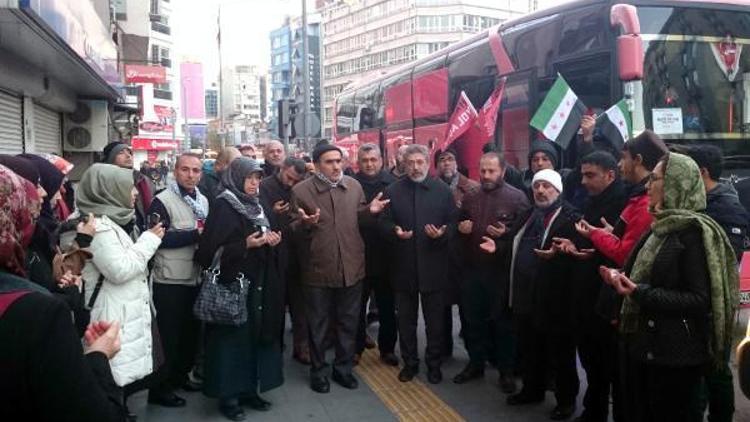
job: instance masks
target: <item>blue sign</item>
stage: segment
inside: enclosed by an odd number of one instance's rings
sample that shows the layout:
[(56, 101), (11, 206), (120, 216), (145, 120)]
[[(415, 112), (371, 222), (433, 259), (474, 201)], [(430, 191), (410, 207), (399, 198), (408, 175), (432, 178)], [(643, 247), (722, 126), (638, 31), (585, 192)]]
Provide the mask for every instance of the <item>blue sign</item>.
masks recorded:
[(200, 125), (190, 124), (188, 126), (189, 136), (193, 144), (205, 145), (207, 137), (207, 125)]
[(109, 24), (102, 21), (90, 1), (72, 0), (20, 0), (20, 8), (32, 17), (42, 21), (47, 25), (98, 74), (107, 82), (113, 84), (121, 82), (117, 64), (117, 51), (109, 30)]

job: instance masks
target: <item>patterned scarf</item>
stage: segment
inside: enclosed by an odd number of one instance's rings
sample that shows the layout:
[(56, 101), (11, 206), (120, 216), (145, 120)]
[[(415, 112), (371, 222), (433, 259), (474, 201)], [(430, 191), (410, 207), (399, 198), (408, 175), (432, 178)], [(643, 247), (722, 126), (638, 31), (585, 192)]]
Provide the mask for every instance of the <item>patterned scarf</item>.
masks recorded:
[(41, 203), (35, 185), (17, 175), (5, 166), (0, 165), (0, 269), (4, 270), (19, 276), (25, 276), (24, 264), (26, 256), (25, 250), (29, 243), (34, 229), (34, 220), (39, 216)]
[(245, 179), (253, 173), (262, 173), (262, 170), (256, 161), (246, 157), (241, 157), (232, 161), (231, 165), (225, 170), (222, 176), (222, 184), (226, 189), (216, 198), (223, 198), (239, 213), (254, 224), (263, 227), (269, 227), (270, 225), (260, 204), (258, 194), (252, 195), (245, 193), (244, 188)]
[(332, 189), (336, 188), (340, 184), (343, 179), (343, 174), (339, 179), (338, 181), (332, 181), (322, 174), (322, 172), (317, 172), (315, 173), (314, 173), (316, 177)]
[[(714, 220), (702, 213), (706, 206), (705, 188), (697, 165), (687, 156), (670, 152), (664, 177), (664, 197), (662, 209), (654, 214), (654, 221), (651, 234), (637, 254), (629, 277), (637, 284), (649, 279), (653, 264), (668, 234), (680, 232), (691, 226), (701, 229), (709, 273), (713, 329), (710, 347), (715, 361), (720, 360), (731, 347), (732, 328), (738, 305), (739, 282), (734, 252), (724, 231)], [(638, 330), (639, 307), (631, 297), (625, 297), (621, 312), (621, 332), (632, 333)]]
[(205, 220), (209, 211), (205, 207), (206, 202), (202, 200), (204, 197), (199, 190), (198, 187), (195, 187), (196, 198), (194, 199), (188, 194), (183, 195), (176, 181), (170, 181), (167, 188), (169, 189), (183, 200), (191, 209), (196, 219), (201, 220)]

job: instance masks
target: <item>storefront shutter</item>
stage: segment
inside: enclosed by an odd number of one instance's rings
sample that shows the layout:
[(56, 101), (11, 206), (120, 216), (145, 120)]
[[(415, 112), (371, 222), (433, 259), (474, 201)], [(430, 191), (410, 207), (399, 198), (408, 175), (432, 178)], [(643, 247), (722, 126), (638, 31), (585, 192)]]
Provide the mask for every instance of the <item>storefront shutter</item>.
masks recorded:
[(34, 104), (35, 153), (52, 153), (61, 155), (62, 151), (61, 136), (62, 129), (61, 126), (61, 114), (38, 104)]
[(23, 153), (22, 99), (7, 93), (0, 91), (0, 153), (5, 154), (18, 154)]

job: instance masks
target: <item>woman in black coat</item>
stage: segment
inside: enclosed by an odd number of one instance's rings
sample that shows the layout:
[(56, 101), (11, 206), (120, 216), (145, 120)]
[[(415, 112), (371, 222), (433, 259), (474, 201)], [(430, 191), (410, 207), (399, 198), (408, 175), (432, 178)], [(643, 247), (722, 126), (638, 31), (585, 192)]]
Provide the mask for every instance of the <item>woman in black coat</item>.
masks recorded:
[(262, 170), (255, 160), (238, 157), (222, 175), (222, 183), (226, 190), (219, 195), (210, 211), (197, 253), (197, 259), (204, 268), (209, 268), (217, 250), (221, 247), (219, 283), (230, 283), (242, 277), (250, 283), (247, 299), (248, 322), (239, 326), (206, 324), (205, 375), (204, 394), (218, 398), (220, 412), (230, 420), (243, 420), (245, 415), (241, 405), (247, 405), (256, 410), (268, 410), (271, 405), (257, 394), (279, 386), (283, 383), (280, 335), (282, 331), (284, 312), (283, 287), (280, 280), (277, 254), (274, 247), (281, 241), (281, 234), (269, 230), (270, 225), (258, 198)]
[(629, 421), (703, 421), (703, 414), (698, 408), (702, 375), (707, 365), (720, 365), (730, 351), (732, 326), (737, 307), (738, 279), (732, 247), (721, 226), (701, 212), (706, 206), (705, 190), (697, 165), (685, 155), (670, 153), (655, 167), (648, 184), (649, 211), (655, 217), (651, 230), (636, 247), (625, 267), (625, 274), (605, 267), (600, 268), (602, 278), (625, 297), (621, 311), (620, 329), (625, 347), (623, 372), (626, 382), (624, 410)]

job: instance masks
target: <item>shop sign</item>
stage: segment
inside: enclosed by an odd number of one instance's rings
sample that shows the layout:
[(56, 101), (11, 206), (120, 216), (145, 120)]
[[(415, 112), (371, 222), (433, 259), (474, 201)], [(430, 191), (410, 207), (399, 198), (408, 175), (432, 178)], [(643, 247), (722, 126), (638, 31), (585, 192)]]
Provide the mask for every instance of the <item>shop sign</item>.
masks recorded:
[(132, 138), (132, 146), (133, 150), (144, 150), (165, 151), (169, 151), (177, 149), (180, 143), (177, 141), (163, 139), (143, 138)]

